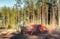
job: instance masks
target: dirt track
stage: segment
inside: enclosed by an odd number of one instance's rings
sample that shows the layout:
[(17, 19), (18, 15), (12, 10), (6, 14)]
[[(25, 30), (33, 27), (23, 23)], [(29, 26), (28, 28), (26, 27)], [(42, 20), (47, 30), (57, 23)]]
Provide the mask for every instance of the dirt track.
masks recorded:
[(58, 34), (45, 34), (33, 35), (25, 35), (18, 33), (19, 34), (14, 33), (13, 34), (7, 35), (4, 34), (0, 35), (0, 39), (60, 39), (60, 35)]

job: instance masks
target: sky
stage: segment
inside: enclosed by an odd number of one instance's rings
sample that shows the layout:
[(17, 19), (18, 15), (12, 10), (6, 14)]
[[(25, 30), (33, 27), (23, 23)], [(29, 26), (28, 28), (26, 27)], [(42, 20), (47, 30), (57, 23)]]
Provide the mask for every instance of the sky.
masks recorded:
[(0, 0), (0, 7), (5, 7), (3, 6), (9, 7), (13, 7), (14, 4), (16, 4), (15, 0)]

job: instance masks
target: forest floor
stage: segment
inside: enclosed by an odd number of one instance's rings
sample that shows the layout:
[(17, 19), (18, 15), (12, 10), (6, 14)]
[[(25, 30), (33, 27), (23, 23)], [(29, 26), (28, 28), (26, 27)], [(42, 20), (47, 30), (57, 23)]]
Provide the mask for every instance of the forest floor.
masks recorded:
[(16, 32), (17, 33), (9, 34), (10, 35), (2, 34), (0, 35), (0, 39), (60, 39), (60, 33), (48, 34), (49, 33), (45, 34), (34, 35), (30, 35), (18, 33)]
[[(5, 34), (0, 34), (0, 39), (60, 39), (60, 27), (59, 26), (53, 27), (55, 26), (47, 26), (49, 27), (46, 26), (48, 29), (53, 30), (49, 32), (51, 32), (51, 33), (44, 34), (34, 35), (21, 34), (20, 32), (13, 32), (13, 29), (12, 32), (14, 33), (9, 32)], [(3, 31), (4, 31), (4, 30), (3, 29)], [(53, 34), (52, 32), (53, 31)], [(10, 33), (11, 33), (11, 34), (10, 35)]]

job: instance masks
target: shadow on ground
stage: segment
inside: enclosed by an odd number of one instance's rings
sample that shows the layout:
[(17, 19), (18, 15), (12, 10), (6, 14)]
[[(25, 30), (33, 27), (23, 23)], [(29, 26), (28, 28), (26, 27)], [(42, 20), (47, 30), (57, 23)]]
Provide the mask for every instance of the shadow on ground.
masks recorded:
[(27, 36), (23, 34), (17, 33), (19, 34), (16, 34), (9, 39), (27, 39)]

